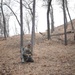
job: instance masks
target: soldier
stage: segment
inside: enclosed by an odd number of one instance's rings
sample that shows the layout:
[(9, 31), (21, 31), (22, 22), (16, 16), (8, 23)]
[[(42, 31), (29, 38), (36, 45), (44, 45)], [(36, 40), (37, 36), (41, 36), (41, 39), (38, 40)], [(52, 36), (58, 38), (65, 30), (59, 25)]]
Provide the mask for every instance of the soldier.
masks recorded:
[(27, 46), (28, 47), (24, 49), (23, 52), (24, 61), (27, 62), (34, 62), (32, 58), (31, 46), (30, 42)]

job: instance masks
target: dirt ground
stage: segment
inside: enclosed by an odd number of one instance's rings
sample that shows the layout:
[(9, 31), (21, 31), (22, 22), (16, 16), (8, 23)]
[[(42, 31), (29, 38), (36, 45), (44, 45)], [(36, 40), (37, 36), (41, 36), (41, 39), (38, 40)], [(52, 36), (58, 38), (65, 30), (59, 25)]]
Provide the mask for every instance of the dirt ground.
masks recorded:
[[(37, 37), (34, 49), (33, 56), (34, 62), (32, 63), (26, 63), (22, 64), (21, 62), (20, 55), (20, 38), (19, 36), (15, 36), (10, 38), (7, 38), (7, 40), (0, 40), (0, 75), (75, 75), (75, 41), (70, 41), (68, 45), (66, 46), (61, 42), (63, 41), (48, 40), (44, 38), (44, 40), (40, 34), (35, 37)], [(27, 38), (28, 40), (30, 39), (28, 35), (27, 37), (26, 35), (24, 43), (26, 43)]]

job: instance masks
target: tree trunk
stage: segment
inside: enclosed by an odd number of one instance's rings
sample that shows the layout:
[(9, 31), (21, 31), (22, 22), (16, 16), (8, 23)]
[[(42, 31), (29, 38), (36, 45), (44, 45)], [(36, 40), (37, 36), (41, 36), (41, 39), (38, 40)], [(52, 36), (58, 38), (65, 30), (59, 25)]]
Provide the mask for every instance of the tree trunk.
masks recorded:
[(51, 3), (52, 0), (48, 0), (48, 4), (47, 15), (47, 30), (48, 40), (51, 39), (50, 32), (50, 24), (49, 15)]
[(67, 30), (68, 25), (67, 16), (66, 9), (65, 12), (65, 18), (66, 28)]
[(1, 0), (1, 8), (3, 19), (4, 31), (4, 37), (6, 40), (7, 37), (6, 26), (5, 18), (3, 10), (3, 0)]
[(20, 28), (21, 32), (20, 30), (21, 34), (20, 40), (21, 38), (20, 42), (20, 46), (21, 56), (21, 62), (24, 63), (23, 50), (23, 13), (22, 4), (22, 0), (20, 0), (20, 24), (21, 28), (20, 26), (21, 30)]
[(64, 33), (65, 41), (65, 45), (67, 45), (67, 38), (66, 27), (66, 18), (65, 20), (66, 16), (65, 5), (64, 1), (65, 2), (66, 1), (62, 0), (63, 4), (63, 9), (64, 21)]
[(50, 11), (51, 19), (51, 33), (53, 33), (54, 29), (54, 20), (53, 9), (52, 4), (51, 7)]
[(9, 37), (9, 22), (10, 16), (7, 16), (6, 19), (6, 25), (7, 33), (7, 37)]
[(32, 47), (31, 45), (32, 49), (31, 47), (32, 53), (33, 55), (33, 47), (35, 43), (35, 10), (36, 0), (33, 0), (33, 9), (32, 22), (32, 32), (31, 39), (31, 43)]

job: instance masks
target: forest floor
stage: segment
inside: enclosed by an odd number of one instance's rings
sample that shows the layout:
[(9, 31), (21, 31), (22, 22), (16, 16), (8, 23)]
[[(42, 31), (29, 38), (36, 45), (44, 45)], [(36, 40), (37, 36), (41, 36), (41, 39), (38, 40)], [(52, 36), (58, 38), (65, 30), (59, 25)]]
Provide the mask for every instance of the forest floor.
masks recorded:
[[(75, 41), (73, 39), (73, 33), (68, 35), (69, 36), (68, 40), (68, 44), (66, 47), (64, 44), (63, 36), (60, 36), (59, 38), (63, 40), (56, 39), (58, 38), (58, 35), (57, 37), (53, 37), (51, 40), (47, 40), (46, 37), (41, 36), (43, 35), (37, 34), (36, 35), (36, 39), (33, 55), (34, 62), (32, 63), (26, 63), (22, 64), (21, 62), (20, 55), (20, 38), (19, 36), (15, 36), (8, 38), (6, 39), (8, 40), (2, 40), (1, 38), (0, 43), (0, 75), (75, 75)], [(29, 39), (30, 41), (30, 35), (26, 35), (24, 38), (24, 46)]]

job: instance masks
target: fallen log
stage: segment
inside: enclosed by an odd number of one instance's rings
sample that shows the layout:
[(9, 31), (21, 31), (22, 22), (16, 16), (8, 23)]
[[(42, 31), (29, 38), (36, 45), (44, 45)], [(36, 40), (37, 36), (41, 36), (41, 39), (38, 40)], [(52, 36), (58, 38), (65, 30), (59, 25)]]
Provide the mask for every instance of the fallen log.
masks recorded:
[[(56, 34), (51, 34), (51, 36), (58, 36), (66, 34), (64, 33), (60, 33)], [(73, 31), (67, 31), (66, 33), (68, 34), (73, 33), (75, 32)], [(41, 32), (39, 32), (42, 36), (46, 36), (47, 35)]]
[[(58, 36), (66, 34), (64, 33), (60, 33), (56, 34), (51, 34), (51, 36)], [(67, 34), (74, 33), (74, 31), (68, 31), (66, 32)]]

